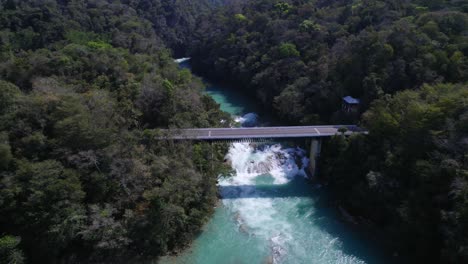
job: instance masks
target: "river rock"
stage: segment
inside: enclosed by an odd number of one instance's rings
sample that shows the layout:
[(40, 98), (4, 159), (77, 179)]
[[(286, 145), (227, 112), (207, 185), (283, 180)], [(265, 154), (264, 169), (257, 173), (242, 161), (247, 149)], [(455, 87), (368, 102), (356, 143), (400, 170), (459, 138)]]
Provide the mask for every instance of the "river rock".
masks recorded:
[(234, 216), (236, 223), (238, 223), (239, 227), (239, 231), (244, 234), (249, 235), (248, 228), (241, 216), (239, 212), (236, 212)]

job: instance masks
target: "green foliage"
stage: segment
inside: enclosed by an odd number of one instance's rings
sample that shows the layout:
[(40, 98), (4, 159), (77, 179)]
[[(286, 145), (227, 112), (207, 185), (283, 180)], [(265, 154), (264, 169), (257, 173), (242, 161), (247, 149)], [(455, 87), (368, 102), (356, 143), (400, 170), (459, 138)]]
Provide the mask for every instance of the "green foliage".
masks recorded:
[[(274, 105), (283, 122), (296, 122), (304, 117), (303, 123), (356, 122), (359, 115), (366, 110), (375, 99), (407, 89), (417, 89), (424, 83), (434, 84), (440, 82), (462, 83), (468, 81), (467, 36), (463, 33), (467, 26), (468, 15), (463, 12), (462, 4), (451, 1), (438, 1), (431, 3), (422, 1), (250, 1), (229, 4), (202, 19), (196, 32), (197, 40), (193, 42), (191, 50), (192, 64), (195, 70), (209, 74), (216, 78), (233, 80), (250, 93), (255, 95), (265, 108), (269, 108)], [(361, 99), (360, 111), (354, 117), (341, 112), (341, 98), (348, 95)], [(288, 94), (298, 111), (291, 115), (286, 107), (280, 107), (279, 97), (285, 100)], [(248, 26), (232, 23), (230, 18), (240, 11), (251, 21)], [(306, 86), (297, 81), (304, 78), (311, 80)], [(296, 58), (293, 62), (284, 58)], [(417, 9), (421, 5), (425, 10)]]
[(11, 152), (11, 148), (8, 142), (7, 135), (6, 133), (0, 133), (0, 170), (7, 170), (10, 164), (13, 159), (13, 156)]
[(280, 57), (282, 58), (299, 57), (300, 55), (300, 54), (295, 45), (291, 43), (282, 43), (278, 48)]
[(169, 80), (165, 79), (164, 81), (163, 79), (163, 84), (162, 84), (168, 94), (172, 94), (174, 90), (174, 85)]
[(242, 23), (247, 21), (248, 20), (247, 17), (246, 17), (242, 14), (235, 14), (234, 17), (236, 21)]
[(322, 174), (343, 204), (356, 214), (367, 216), (384, 229), (389, 239), (420, 260), (460, 263), (467, 262), (468, 184), (466, 139), (468, 119), (466, 107), (468, 73), (467, 24), (466, 6), (458, 1), (260, 1), (233, 2), (216, 10), (208, 8), (208, 1), (106, 1), (4, 1), (0, 3), (0, 161), (0, 233), (16, 235), (0, 237), (0, 256), (13, 262), (110, 262), (135, 256), (160, 256), (188, 245), (212, 212), (216, 197), (216, 177), (222, 170), (224, 146), (157, 141), (161, 134), (152, 128), (215, 127), (229, 124), (229, 115), (222, 112), (212, 98), (202, 95), (202, 82), (187, 71), (179, 71), (164, 43), (177, 54), (191, 53), (194, 68), (224, 80), (231, 79), (255, 95), (264, 106), (272, 108), (285, 122), (307, 124), (347, 121), (351, 118), (340, 113), (342, 96), (351, 95), (362, 99), (363, 122), (371, 135), (346, 138), (342, 135), (332, 138), (324, 149)]
[(112, 48), (113, 47), (109, 44), (104, 42), (96, 41), (90, 41), (86, 43), (87, 46), (93, 49), (101, 50), (108, 49)]
[(323, 154), (324, 168), (323, 175), (330, 183), (332, 189), (344, 204), (353, 210), (356, 214), (365, 215), (380, 225), (384, 226), (388, 236), (392, 237), (395, 242), (394, 246), (405, 254), (429, 260), (439, 256), (443, 262), (466, 262), (466, 255), (462, 249), (467, 246), (465, 220), (464, 216), (468, 197), (461, 193), (466, 193), (468, 184), (466, 176), (468, 169), (465, 155), (468, 151), (467, 145), (462, 143), (468, 132), (466, 125), (468, 110), (466, 102), (468, 90), (466, 85), (438, 84), (433, 86), (425, 85), (418, 91), (402, 91), (393, 96), (375, 101), (364, 116), (364, 122), (369, 131), (369, 137), (336, 137), (328, 143)]
[(104, 41), (100, 38), (103, 38), (103, 36), (95, 33), (93, 32), (86, 32), (74, 30), (66, 31), (65, 38), (68, 42), (83, 45), (84, 45), (88, 44), (86, 43)]
[(14, 110), (14, 107), (21, 94), (21, 92), (19, 88), (12, 84), (4, 81), (0, 79), (0, 115), (3, 115)]
[(279, 3), (275, 4), (275, 7), (278, 12), (282, 14), (286, 14), (290, 12), (291, 7), (288, 3), (284, 2), (277, 2)]
[(19, 244), (21, 240), (19, 237), (9, 236), (3, 236), (1, 237), (0, 238), (0, 258), (4, 263), (13, 264), (21, 264), (25, 262), (25, 260), (22, 252), (18, 248), (18, 244)]
[(303, 107), (302, 105), (303, 99), (300, 92), (298, 92), (295, 86), (290, 86), (283, 91), (279, 96), (275, 97), (274, 102), (274, 107), (280, 114), (283, 118), (296, 121), (300, 120), (303, 116), (302, 115)]
[(49, 1), (38, 3), (34, 1), (0, 1), (0, 138), (0, 234), (13, 234), (0, 237), (0, 262), (15, 263), (101, 262), (114, 262), (123, 259), (149, 259), (178, 250), (191, 241), (211, 214), (217, 197), (216, 179), (221, 167), (223, 155), (208, 155), (211, 145), (161, 141), (155, 140), (157, 133), (153, 128), (216, 127), (228, 125), (230, 116), (222, 111), (212, 99), (202, 94), (202, 82), (185, 70), (179, 70), (163, 41), (171, 46), (189, 38), (197, 11), (202, 10), (203, 1), (179, 1), (172, 3), (156, 0), (150, 0), (148, 5), (140, 1), (90, 1)]
[(300, 27), (300, 31), (305, 32), (318, 31), (322, 30), (322, 27), (318, 24), (310, 20), (305, 20), (300, 24), (299, 29)]

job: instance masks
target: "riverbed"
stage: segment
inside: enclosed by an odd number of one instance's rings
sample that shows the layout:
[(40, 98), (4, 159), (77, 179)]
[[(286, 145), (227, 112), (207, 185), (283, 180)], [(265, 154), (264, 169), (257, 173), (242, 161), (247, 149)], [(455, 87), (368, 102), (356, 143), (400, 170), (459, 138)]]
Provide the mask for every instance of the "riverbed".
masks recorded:
[[(287, 264), (310, 263), (389, 263), (377, 246), (345, 222), (334, 207), (330, 205), (326, 189), (318, 185), (313, 185), (307, 180), (306, 169), (308, 162), (306, 151), (300, 146), (295, 146), (278, 141), (265, 144), (243, 142), (231, 144), (226, 157), (234, 170), (234, 175), (220, 175), (219, 184), (221, 200), (211, 220), (207, 223), (202, 232), (189, 249), (176, 257), (165, 257), (163, 263), (213, 264), (224, 263), (230, 264), (281, 263)], [(209, 80), (203, 79), (207, 85), (206, 93), (219, 103), (224, 111), (228, 112), (242, 122), (256, 115), (255, 100), (218, 84), (210, 84)], [(268, 122), (267, 118), (258, 116), (256, 125), (260, 126)], [(184, 61), (181, 66), (190, 69), (188, 61)]]

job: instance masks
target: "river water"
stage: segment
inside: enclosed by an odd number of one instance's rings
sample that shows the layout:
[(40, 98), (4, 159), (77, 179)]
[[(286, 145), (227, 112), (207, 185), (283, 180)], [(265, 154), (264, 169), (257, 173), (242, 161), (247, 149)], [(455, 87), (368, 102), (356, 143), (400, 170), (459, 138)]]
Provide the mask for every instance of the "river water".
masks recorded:
[[(186, 264), (252, 264), (281, 263), (288, 264), (311, 263), (388, 263), (375, 245), (340, 219), (342, 219), (328, 203), (326, 190), (307, 181), (305, 170), (308, 162), (306, 151), (296, 146), (287, 146), (283, 141), (265, 144), (243, 143), (232, 143), (225, 158), (232, 164), (233, 175), (220, 175), (219, 186), (222, 199), (213, 216), (193, 245), (179, 256), (164, 258), (162, 263)], [(250, 113), (243, 121), (252, 119), (255, 102), (222, 86), (207, 84), (207, 93), (220, 103), (222, 109), (238, 117)], [(181, 66), (188, 66), (186, 61)]]

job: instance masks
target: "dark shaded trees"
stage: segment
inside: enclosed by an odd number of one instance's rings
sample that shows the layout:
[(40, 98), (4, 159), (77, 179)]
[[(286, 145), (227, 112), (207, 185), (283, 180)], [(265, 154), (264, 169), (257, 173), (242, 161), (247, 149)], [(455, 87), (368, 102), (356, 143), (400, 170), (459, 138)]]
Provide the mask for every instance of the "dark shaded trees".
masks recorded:
[(466, 152), (468, 154), (466, 117), (468, 112), (466, 101), (468, 90), (466, 85), (439, 84), (433, 86), (425, 85), (418, 91), (402, 91), (391, 97), (386, 97), (374, 102), (364, 116), (365, 125), (369, 128), (369, 135), (352, 137), (348, 139), (340, 136), (333, 138), (327, 145), (324, 152), (323, 176), (341, 202), (358, 215), (364, 215), (383, 227), (386, 233), (395, 241), (394, 245), (406, 255), (415, 256), (420, 260), (433, 261), (437, 259), (442, 263), (457, 263), (466, 261), (466, 234), (466, 191), (467, 171)]
[[(468, 17), (459, 3), (438, 2), (437, 4), (423, 1), (315, 1), (306, 3), (302, 1), (260, 1), (230, 4), (200, 20), (196, 37), (191, 47), (194, 69), (222, 79), (228, 77), (241, 83), (246, 92), (256, 96), (268, 109), (274, 101), (278, 107), (284, 98), (291, 98), (293, 90), (295, 98), (302, 98), (296, 114), (290, 116), (288, 110), (276, 108), (279, 117), (288, 122), (307, 124), (341, 120), (338, 114), (341, 97), (349, 95), (362, 99), (362, 111), (368, 108), (374, 99), (406, 89), (415, 89), (426, 83), (451, 82), (467, 82), (467, 56), (465, 31), (468, 24)], [(312, 113), (321, 117), (300, 119), (297, 115), (308, 116)], [(311, 80), (308, 85), (302, 85), (298, 80), (306, 78)], [(239, 15), (244, 18), (239, 24)]]

